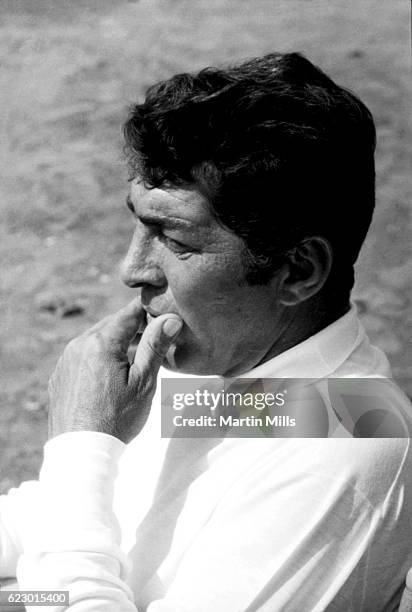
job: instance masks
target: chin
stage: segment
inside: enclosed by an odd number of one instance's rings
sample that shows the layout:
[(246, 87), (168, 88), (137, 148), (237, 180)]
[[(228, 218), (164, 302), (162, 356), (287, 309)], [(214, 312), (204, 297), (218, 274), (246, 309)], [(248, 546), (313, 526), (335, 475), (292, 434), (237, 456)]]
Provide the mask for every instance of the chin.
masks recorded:
[(220, 374), (214, 364), (203, 362), (201, 358), (199, 359), (199, 350), (188, 350), (183, 346), (172, 345), (166, 355), (166, 357), (162, 365), (166, 369), (184, 374), (199, 376), (219, 376)]

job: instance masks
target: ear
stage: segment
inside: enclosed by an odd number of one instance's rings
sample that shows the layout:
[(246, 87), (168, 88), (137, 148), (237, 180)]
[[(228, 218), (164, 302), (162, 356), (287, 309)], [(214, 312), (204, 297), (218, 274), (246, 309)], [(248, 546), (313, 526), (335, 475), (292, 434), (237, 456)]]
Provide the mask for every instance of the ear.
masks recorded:
[(328, 240), (322, 237), (314, 236), (305, 239), (295, 247), (287, 253), (285, 263), (278, 287), (280, 302), (286, 306), (295, 306), (315, 295), (321, 290), (327, 279), (331, 269), (333, 258), (332, 248)]

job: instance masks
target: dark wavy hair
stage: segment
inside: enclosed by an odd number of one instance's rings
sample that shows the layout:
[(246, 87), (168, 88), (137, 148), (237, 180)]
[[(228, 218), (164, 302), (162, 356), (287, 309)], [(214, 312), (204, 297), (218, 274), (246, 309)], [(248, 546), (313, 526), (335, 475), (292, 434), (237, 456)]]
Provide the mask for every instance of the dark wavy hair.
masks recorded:
[(124, 127), (127, 156), (132, 179), (138, 177), (149, 187), (195, 184), (207, 198), (215, 218), (245, 241), (248, 266), (248, 282), (266, 283), (289, 251), (305, 238), (316, 235), (328, 239), (333, 251), (333, 266), (327, 286), (348, 298), (353, 282), (353, 267), (370, 224), (375, 202), (375, 180), (374, 155), (376, 136), (372, 115), (367, 108), (353, 93), (339, 86), (300, 53), (272, 53), (228, 68), (206, 68), (195, 74), (178, 74), (149, 88), (143, 103), (133, 106)]

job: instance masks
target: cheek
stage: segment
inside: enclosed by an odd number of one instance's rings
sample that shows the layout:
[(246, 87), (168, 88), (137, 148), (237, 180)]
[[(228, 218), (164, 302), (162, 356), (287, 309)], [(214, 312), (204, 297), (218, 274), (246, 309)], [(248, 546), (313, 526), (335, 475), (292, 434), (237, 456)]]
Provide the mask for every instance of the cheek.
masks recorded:
[(220, 266), (216, 266), (213, 262), (207, 262), (200, 265), (188, 267), (169, 277), (169, 289), (177, 308), (186, 319), (193, 322), (201, 316), (206, 327), (219, 325), (221, 319), (220, 315), (225, 316), (227, 326), (228, 310), (234, 315), (241, 310), (242, 298), (241, 300), (242, 291), (239, 274), (239, 267), (232, 266), (225, 269)]

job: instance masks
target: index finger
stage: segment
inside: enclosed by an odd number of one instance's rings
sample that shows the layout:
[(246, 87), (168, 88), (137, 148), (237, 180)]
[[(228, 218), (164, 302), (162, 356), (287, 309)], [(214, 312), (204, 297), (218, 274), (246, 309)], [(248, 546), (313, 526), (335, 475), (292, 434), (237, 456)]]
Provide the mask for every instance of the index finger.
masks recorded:
[(122, 352), (126, 353), (131, 342), (145, 322), (145, 312), (138, 297), (126, 306), (113, 315), (109, 321), (102, 328), (98, 330), (105, 338), (113, 349), (117, 351), (120, 349)]
[[(84, 332), (84, 335), (90, 335), (100, 331), (104, 328), (109, 326), (115, 319), (117, 317), (135, 301), (134, 299), (133, 302), (131, 302), (125, 307), (114, 313), (109, 314), (89, 328)], [(143, 317), (141, 321), (142, 332), (145, 323), (145, 314), (143, 311)], [(136, 300), (139, 301), (138, 297)]]

